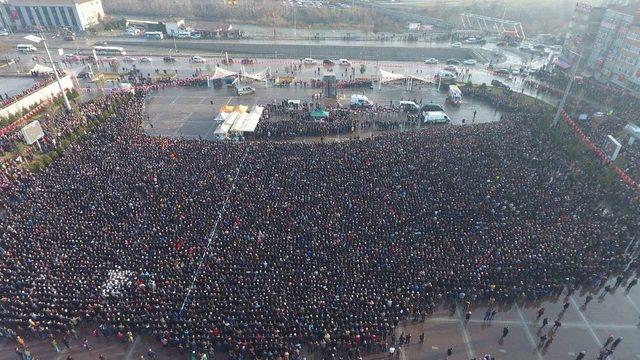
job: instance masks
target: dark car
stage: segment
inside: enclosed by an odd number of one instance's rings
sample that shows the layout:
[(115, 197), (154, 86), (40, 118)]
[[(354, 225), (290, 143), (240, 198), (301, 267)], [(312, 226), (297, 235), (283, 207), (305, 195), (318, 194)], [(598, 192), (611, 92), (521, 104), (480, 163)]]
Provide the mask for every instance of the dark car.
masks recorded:
[(245, 58), (241, 60), (241, 64), (246, 65), (252, 65), (256, 62), (253, 59)]
[(491, 81), (491, 85), (498, 88), (509, 89), (510, 89), (510, 86), (498, 80), (495, 80), (495, 79)]
[(169, 56), (165, 56), (163, 59), (163, 61), (168, 63), (172, 63), (176, 62), (176, 59), (173, 57)]
[(334, 66), (335, 64), (335, 62), (331, 60), (327, 59), (326, 59), (324, 60), (323, 61), (323, 65), (326, 66)]
[(463, 63), (460, 60), (456, 59), (448, 59), (446, 62), (447, 65), (460, 65)]

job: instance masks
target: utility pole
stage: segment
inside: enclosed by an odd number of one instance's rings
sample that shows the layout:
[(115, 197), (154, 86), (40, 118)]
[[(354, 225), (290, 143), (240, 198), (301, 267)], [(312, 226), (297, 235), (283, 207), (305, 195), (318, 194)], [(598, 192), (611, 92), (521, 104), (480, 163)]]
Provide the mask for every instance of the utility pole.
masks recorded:
[(67, 111), (71, 111), (71, 106), (69, 101), (66, 95), (66, 93), (61, 83), (56, 67), (49, 50), (45, 39), (43, 35), (39, 36), (29, 35), (24, 38), (35, 43), (42, 42), (45, 48), (47, 55), (52, 67), (53, 72), (60, 90), (62, 96), (64, 100), (64, 104)]
[(554, 116), (552, 126), (556, 127), (559, 121), (562, 112), (574, 81), (576, 74), (581, 62), (582, 58), (582, 54), (578, 54), (574, 52), (570, 52), (577, 55), (578, 59), (571, 73), (569, 83), (568, 83), (560, 103)]

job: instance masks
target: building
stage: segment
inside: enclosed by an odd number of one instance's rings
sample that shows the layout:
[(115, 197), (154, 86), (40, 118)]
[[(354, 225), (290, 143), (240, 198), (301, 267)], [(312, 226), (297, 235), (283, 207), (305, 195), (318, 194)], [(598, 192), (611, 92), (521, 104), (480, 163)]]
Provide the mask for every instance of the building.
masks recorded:
[(634, 19), (622, 43), (619, 56), (617, 58), (610, 78), (610, 82), (626, 89), (640, 92), (640, 13)]
[(579, 70), (583, 69), (592, 52), (594, 43), (601, 23), (607, 9), (600, 7), (595, 7), (583, 2), (577, 2), (573, 15), (561, 54), (558, 62), (561, 67), (568, 68), (577, 63), (580, 56), (582, 59), (579, 65)]
[(104, 16), (104, 12), (101, 0), (8, 0), (0, 4), (0, 23), (14, 31), (27, 31), (40, 29), (67, 28), (77, 31), (83, 31), (99, 23)]
[(593, 74), (596, 79), (601, 80), (607, 80), (616, 72), (617, 62), (620, 55), (623, 44), (634, 19), (634, 15), (638, 8), (637, 4), (632, 6), (612, 6), (607, 9), (604, 16), (594, 42), (591, 54), (587, 61), (587, 67)]

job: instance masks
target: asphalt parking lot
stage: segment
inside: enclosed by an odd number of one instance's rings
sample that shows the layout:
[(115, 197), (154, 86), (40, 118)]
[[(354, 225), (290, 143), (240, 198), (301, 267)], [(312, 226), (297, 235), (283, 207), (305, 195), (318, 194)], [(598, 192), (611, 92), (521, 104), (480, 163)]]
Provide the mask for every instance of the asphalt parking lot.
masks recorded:
[[(299, 99), (303, 101), (311, 101), (311, 95), (320, 91), (320, 89), (300, 88), (291, 87), (287, 88), (265, 88), (263, 84), (255, 83), (256, 94), (246, 96), (237, 96), (231, 89), (223, 88), (219, 89), (207, 88), (173, 88), (160, 90), (151, 94), (147, 99), (146, 110), (149, 115), (149, 125), (144, 126), (148, 134), (176, 137), (212, 139), (212, 135), (218, 124), (214, 120), (223, 105), (245, 105), (249, 106), (262, 105), (287, 99)], [(467, 97), (461, 107), (452, 107), (445, 104), (446, 92), (440, 91), (433, 85), (414, 86), (414, 90), (410, 92), (405, 91), (402, 86), (384, 85), (381, 90), (376, 89), (354, 90), (349, 89), (339, 90), (339, 102), (346, 106), (352, 93), (364, 93), (375, 103), (382, 105), (390, 105), (391, 101), (397, 104), (401, 100), (414, 100), (418, 102), (444, 105), (445, 110), (452, 120), (452, 124), (461, 125), (464, 118), (466, 123), (472, 123), (474, 110), (476, 115), (475, 123), (495, 121), (499, 120), (501, 114), (485, 104)]]

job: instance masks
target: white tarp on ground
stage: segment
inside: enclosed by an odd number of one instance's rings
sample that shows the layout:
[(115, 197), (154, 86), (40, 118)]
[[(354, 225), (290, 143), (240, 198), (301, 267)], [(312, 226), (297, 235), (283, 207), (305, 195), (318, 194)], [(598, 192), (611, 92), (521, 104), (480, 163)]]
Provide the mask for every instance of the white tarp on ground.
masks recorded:
[(270, 72), (270, 68), (268, 68), (256, 73), (245, 73), (243, 72), (242, 76), (253, 80), (260, 81), (266, 81), (267, 77)]
[(379, 72), (379, 78), (381, 83), (400, 80), (405, 79), (408, 77), (406, 75), (393, 73), (382, 69), (380, 69)]
[(250, 113), (245, 113), (246, 115), (241, 119), (237, 119), (233, 125), (230, 131), (237, 132), (254, 132), (261, 118), (264, 108), (260, 106), (255, 106)]
[(53, 73), (53, 69), (44, 65), (36, 64), (30, 71), (30, 72), (47, 73)]
[(218, 67), (217, 68), (216, 66), (214, 74), (209, 78), (212, 80), (220, 79), (232, 76), (236, 76), (237, 74), (238, 73), (228, 70)]

